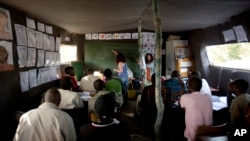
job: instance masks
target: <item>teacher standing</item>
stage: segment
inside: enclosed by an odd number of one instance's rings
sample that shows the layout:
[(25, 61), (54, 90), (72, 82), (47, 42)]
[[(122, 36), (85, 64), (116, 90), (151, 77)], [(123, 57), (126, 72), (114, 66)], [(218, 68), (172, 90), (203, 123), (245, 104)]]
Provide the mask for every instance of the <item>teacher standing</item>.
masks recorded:
[(111, 51), (116, 55), (116, 62), (118, 66), (117, 70), (115, 67), (113, 70), (118, 73), (118, 77), (122, 82), (122, 83), (124, 90), (124, 101), (127, 101), (128, 95), (128, 69), (126, 61), (126, 58), (123, 53), (118, 52), (114, 50)]

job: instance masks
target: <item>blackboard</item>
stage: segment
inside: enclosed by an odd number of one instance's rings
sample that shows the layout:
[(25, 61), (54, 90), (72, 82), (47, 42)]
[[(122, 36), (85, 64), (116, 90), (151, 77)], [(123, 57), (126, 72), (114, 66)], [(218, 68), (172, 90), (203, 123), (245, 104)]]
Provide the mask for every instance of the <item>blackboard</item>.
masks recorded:
[(83, 62), (81, 61), (72, 61), (71, 64), (75, 71), (75, 75), (77, 79), (77, 81), (80, 81), (83, 76)]
[[(113, 68), (117, 68), (117, 65), (115, 61), (116, 57), (116, 55), (111, 50), (115, 50), (124, 54), (126, 58), (128, 67), (130, 68), (133, 73), (134, 77), (140, 77), (140, 67), (137, 60), (139, 59), (138, 44), (136, 43), (128, 43), (101, 41), (90, 41), (85, 43), (85, 55), (84, 68), (92, 68), (95, 70), (100, 69), (104, 71), (107, 67), (113, 71)], [(117, 72), (113, 72), (113, 75), (117, 77)]]

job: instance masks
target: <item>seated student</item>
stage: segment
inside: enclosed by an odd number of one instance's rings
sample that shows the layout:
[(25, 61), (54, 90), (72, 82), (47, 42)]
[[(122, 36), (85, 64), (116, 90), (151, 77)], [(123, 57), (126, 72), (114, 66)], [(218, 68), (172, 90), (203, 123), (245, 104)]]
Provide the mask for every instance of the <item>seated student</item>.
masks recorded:
[(88, 102), (88, 106), (89, 112), (93, 111), (94, 106), (96, 99), (100, 96), (111, 92), (109, 91), (104, 90), (104, 88), (105, 84), (103, 80), (99, 79), (97, 79), (94, 83), (94, 88), (95, 88), (97, 92)]
[(238, 124), (242, 124), (241, 123), (245, 117), (244, 117), (245, 115), (243, 114), (245, 109), (247, 105), (250, 101), (250, 96), (247, 92), (249, 85), (247, 81), (243, 79), (238, 79), (233, 81), (232, 81), (228, 86), (229, 91), (235, 94), (236, 98), (232, 101), (230, 108), (230, 121), (232, 125)]
[(121, 107), (123, 103), (122, 87), (122, 84), (120, 80), (115, 78), (113, 78), (113, 74), (111, 70), (109, 69), (105, 69), (104, 72), (104, 76), (106, 77), (105, 88), (106, 91), (114, 91), (116, 94), (116, 101), (119, 105)]
[[(114, 93), (110, 93), (108, 94), (102, 95), (98, 97), (95, 103), (93, 110), (93, 116), (91, 116), (92, 123), (83, 125), (80, 129), (81, 134), (82, 138), (82, 141), (98, 141), (102, 140), (107, 141), (129, 141), (130, 139), (130, 132), (128, 127), (127, 126), (116, 119), (113, 118), (116, 103), (115, 102), (115, 97)], [(93, 118), (95, 116), (94, 120)]]
[(212, 94), (209, 86), (206, 80), (202, 78), (201, 77), (201, 75), (199, 71), (193, 71), (192, 73), (191, 71), (190, 78), (195, 77), (196, 77), (200, 78), (202, 81), (202, 87), (200, 91), (202, 94), (207, 94), (211, 96)]
[(44, 101), (38, 108), (31, 110), (27, 112), (22, 115), (19, 121), (19, 124), (17, 128), (16, 133), (13, 140), (16, 141), (71, 141), (75, 141), (76, 139), (76, 134), (73, 120), (72, 119), (68, 114), (60, 110), (59, 110), (58, 106), (60, 102), (61, 99), (59, 91), (55, 88), (52, 88), (48, 89), (44, 96)]
[[(249, 141), (250, 137), (250, 132), (249, 134), (250, 128), (250, 102), (249, 102), (246, 107), (244, 113), (244, 118), (241, 122), (240, 124), (235, 124), (230, 126), (229, 137), (228, 135), (229, 141)], [(241, 129), (245, 129), (246, 131), (246, 133), (245, 133), (241, 135), (240, 136), (241, 132)], [(238, 130), (240, 132), (235, 132)]]
[(75, 72), (73, 67), (69, 66), (65, 68), (65, 75), (61, 78), (60, 82), (60, 86), (62, 89), (69, 90), (73, 91), (80, 92), (82, 91), (78, 85), (76, 80), (75, 77)]
[(87, 71), (87, 75), (82, 78), (80, 83), (80, 87), (83, 91), (87, 91), (91, 93), (91, 94), (95, 94), (96, 93), (96, 89), (94, 88), (94, 84), (95, 80), (99, 79), (99, 78), (98, 76), (94, 76), (94, 70), (92, 68), (88, 68)]
[(171, 99), (176, 101), (177, 100), (178, 100), (182, 93), (183, 94), (185, 90), (185, 87), (183, 82), (180, 78), (180, 74), (179, 71), (175, 70), (174, 70), (171, 75), (171, 78), (167, 80), (164, 81), (164, 85), (165, 85), (168, 91), (171, 91)]
[(180, 105), (185, 111), (185, 120), (186, 128), (184, 134), (184, 135), (188, 140), (189, 141), (193, 141), (195, 137), (196, 133), (196, 130), (199, 125), (212, 125), (213, 120), (212, 101), (210, 96), (208, 95), (201, 94), (200, 90), (202, 86), (202, 81), (200, 78), (196, 77), (191, 77), (188, 82), (188, 86), (191, 93), (192, 94), (186, 94), (182, 95), (180, 101)]
[(61, 96), (61, 101), (59, 105), (59, 108), (62, 109), (67, 109), (82, 108), (84, 105), (82, 100), (80, 96), (77, 92), (75, 92), (68, 90), (58, 89), (59, 92)]

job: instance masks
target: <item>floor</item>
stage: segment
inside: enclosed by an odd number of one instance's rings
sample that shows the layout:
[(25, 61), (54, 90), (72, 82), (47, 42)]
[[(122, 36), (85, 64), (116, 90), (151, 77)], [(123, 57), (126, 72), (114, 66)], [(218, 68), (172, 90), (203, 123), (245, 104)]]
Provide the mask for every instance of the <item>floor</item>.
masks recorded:
[(135, 114), (136, 100), (134, 99), (129, 99), (123, 106), (121, 109), (121, 114), (119, 119), (123, 122), (127, 123), (127, 124), (130, 129), (132, 133), (131, 141), (152, 141), (151, 137), (150, 136), (146, 134), (141, 121), (140, 119), (136, 118)]

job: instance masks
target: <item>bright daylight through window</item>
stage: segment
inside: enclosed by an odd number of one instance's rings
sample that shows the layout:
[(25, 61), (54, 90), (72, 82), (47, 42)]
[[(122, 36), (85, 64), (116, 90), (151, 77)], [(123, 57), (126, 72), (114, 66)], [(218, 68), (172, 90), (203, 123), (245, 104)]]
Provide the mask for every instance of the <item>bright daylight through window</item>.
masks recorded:
[(250, 70), (250, 43), (233, 43), (235, 44), (216, 45), (211, 46), (207, 46), (206, 49), (209, 61), (210, 61), (210, 65), (224, 67), (237, 69)]
[(76, 61), (77, 56), (76, 58), (76, 56), (77, 52), (76, 54), (77, 49), (76, 46), (72, 45), (65, 45), (61, 44), (60, 47), (60, 54), (61, 64), (68, 64), (72, 61)]

